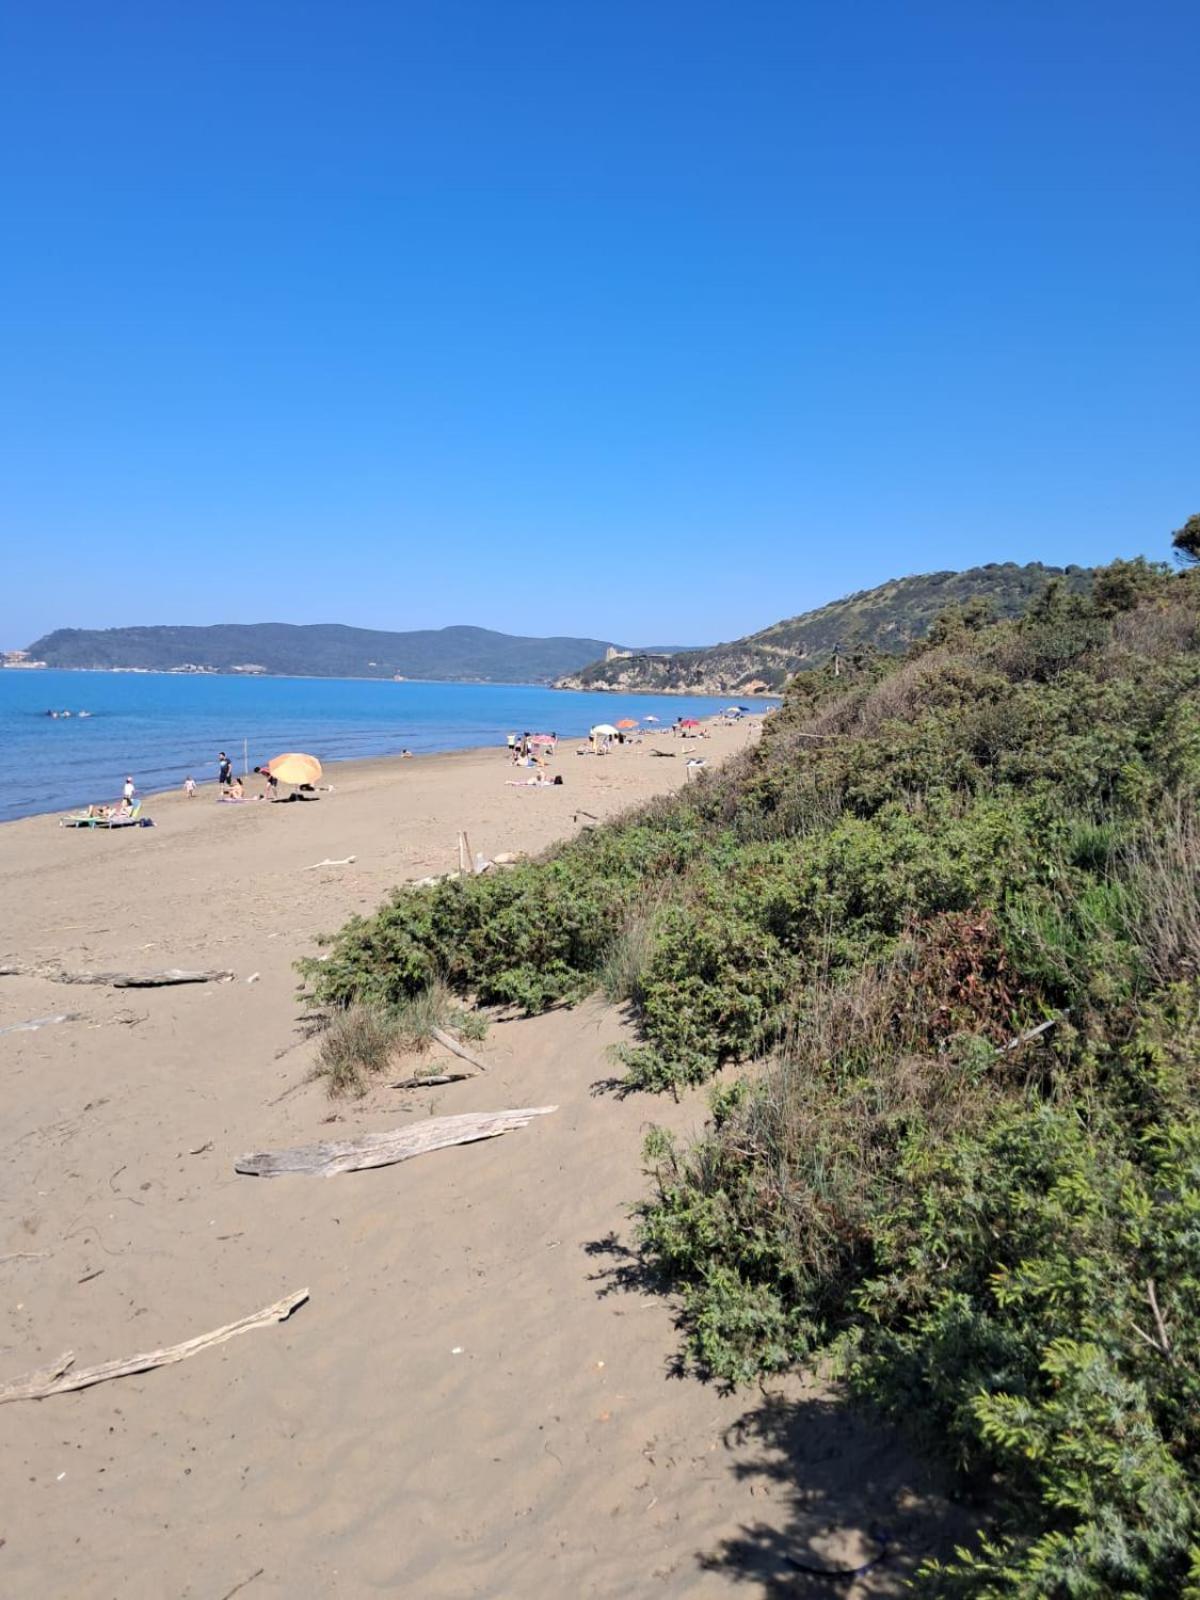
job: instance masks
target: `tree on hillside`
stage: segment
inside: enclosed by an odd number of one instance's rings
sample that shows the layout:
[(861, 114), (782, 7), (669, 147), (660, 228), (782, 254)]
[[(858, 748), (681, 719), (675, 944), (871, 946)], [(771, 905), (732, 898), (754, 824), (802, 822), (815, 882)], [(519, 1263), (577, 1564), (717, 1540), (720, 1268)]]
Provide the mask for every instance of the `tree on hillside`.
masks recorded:
[(1129, 561), (1117, 559), (1106, 566), (1096, 569), (1091, 601), (1099, 614), (1109, 616), (1119, 612), (1132, 610), (1171, 577), (1171, 567), (1165, 563), (1149, 563), (1141, 555)]
[(1200, 563), (1200, 513), (1189, 517), (1183, 525), (1172, 534), (1172, 544), (1177, 554), (1177, 559), (1182, 563), (1190, 565)]

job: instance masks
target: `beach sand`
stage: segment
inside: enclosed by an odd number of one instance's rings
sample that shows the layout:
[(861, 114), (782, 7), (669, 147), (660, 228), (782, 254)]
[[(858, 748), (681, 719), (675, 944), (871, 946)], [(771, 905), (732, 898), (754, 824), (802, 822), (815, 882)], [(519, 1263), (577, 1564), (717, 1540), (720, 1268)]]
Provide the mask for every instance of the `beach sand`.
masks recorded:
[[(698, 1128), (705, 1104), (593, 1092), (626, 1025), (601, 1004), (491, 1027), (488, 1076), (414, 1094), (376, 1087), (364, 1100), (333, 1101), (308, 1077), (316, 1050), (300, 1024), (293, 961), (353, 912), (370, 912), (395, 881), (454, 869), (459, 828), (481, 852), (534, 851), (576, 830), (580, 810), (603, 818), (686, 780), (681, 747), (676, 760), (652, 759), (648, 742), (597, 760), (562, 752), (563, 788), (520, 791), (502, 751), (348, 764), (327, 773), (335, 792), (310, 805), (217, 805), (214, 790), (147, 801), (155, 829), (73, 833), (39, 817), (0, 826), (1, 964), (89, 969), (230, 968), (236, 982), (146, 991), (67, 986), (30, 975), (0, 977), (0, 1027), (70, 1011), (77, 1020), (0, 1036), (0, 1384), (73, 1350), (81, 1367), (174, 1343), (224, 1325), (304, 1287), (311, 1297), (290, 1319), (166, 1369), (0, 1410), (0, 1592), (13, 1596), (129, 1597), (324, 1596), (702, 1596), (831, 1592), (791, 1564), (867, 1560), (873, 1521), (894, 1535), (890, 1559), (839, 1595), (890, 1593), (907, 1562), (944, 1538), (949, 1519), (929, 1477), (881, 1428), (793, 1379), (732, 1395), (676, 1373), (671, 1304), (641, 1284), (629, 1246), (643, 1132), (651, 1122)], [(235, 1174), (240, 1153), (386, 1129), (431, 1114), (549, 1104), (560, 1108), (521, 1131), (376, 1172), (268, 1181)], [(694, 747), (716, 760), (755, 736), (741, 725)], [(354, 854), (351, 866), (308, 868)]]

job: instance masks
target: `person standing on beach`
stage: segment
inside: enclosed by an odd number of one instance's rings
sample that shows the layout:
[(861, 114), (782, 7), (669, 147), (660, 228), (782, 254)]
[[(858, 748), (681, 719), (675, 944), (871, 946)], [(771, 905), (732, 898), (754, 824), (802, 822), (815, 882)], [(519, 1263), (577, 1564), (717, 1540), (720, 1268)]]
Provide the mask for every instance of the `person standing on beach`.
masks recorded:
[(219, 754), (219, 763), (218, 782), (224, 789), (232, 786), (233, 776), (232, 765), (226, 753), (222, 750)]
[(125, 779), (123, 790), (123, 798), (127, 806), (132, 806), (135, 789), (134, 781), (131, 775), (127, 775)]
[(190, 775), (186, 777), (183, 788), (185, 795), (189, 798), (195, 797), (196, 789), (195, 779)]

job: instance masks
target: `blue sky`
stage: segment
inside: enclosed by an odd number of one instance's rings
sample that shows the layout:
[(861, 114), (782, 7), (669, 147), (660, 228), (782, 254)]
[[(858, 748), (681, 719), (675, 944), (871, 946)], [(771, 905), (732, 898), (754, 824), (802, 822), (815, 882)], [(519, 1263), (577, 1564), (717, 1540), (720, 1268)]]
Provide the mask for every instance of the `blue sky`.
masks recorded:
[(586, 633), (636, 644), (725, 639), (899, 573), (1010, 559), (1086, 562), (1165, 550), (1169, 532), (1200, 506), (1200, 124), (1194, 111), (1200, 11), (1194, 4), (1005, 3), (591, 3), (209, 0), (203, 6), (44, 1), (7, 8), (0, 43), (0, 302), (4, 353), (0, 378), (0, 643), (11, 648), (54, 626), (283, 619), (412, 628), (466, 621), (526, 633)]

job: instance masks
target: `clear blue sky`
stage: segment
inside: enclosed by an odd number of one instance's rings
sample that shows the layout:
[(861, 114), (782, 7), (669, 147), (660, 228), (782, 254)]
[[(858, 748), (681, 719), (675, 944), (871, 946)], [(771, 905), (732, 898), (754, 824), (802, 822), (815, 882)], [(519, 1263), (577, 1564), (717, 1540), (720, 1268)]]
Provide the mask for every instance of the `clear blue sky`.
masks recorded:
[(0, 51), (3, 370), (0, 380), (0, 645), (19, 646), (49, 627), (272, 619), (408, 627), (467, 621), (522, 632), (581, 632), (642, 644), (724, 639), (899, 573), (1009, 559), (1087, 562), (1166, 549), (1168, 532), (1200, 507), (1200, 124), (1195, 105), (1200, 6), (1069, 0), (948, 0), (944, 4), (633, 0), (209, 1), (199, 4), (32, 0), (6, 7)]

